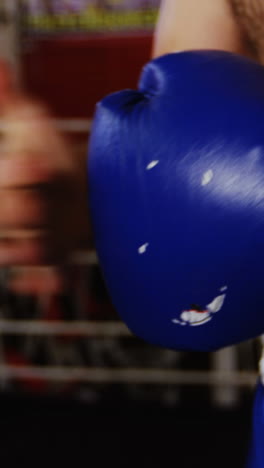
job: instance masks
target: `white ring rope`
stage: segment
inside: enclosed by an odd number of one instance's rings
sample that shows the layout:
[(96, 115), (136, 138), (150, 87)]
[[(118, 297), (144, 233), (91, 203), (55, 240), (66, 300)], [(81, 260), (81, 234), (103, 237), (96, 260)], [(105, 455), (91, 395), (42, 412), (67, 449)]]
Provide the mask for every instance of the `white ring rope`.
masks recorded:
[(91, 129), (92, 123), (92, 119), (51, 119), (51, 120), (58, 129), (65, 132), (76, 133), (89, 133)]
[(108, 338), (121, 337), (134, 337), (128, 329), (122, 322), (113, 321), (105, 322), (87, 321), (83, 322), (79, 321), (63, 321), (19, 320), (10, 320), (0, 319), (0, 333), (4, 334), (23, 335), (73, 335), (95, 337), (103, 336)]
[[(249, 371), (225, 371), (221, 370), (205, 371), (184, 371), (171, 369), (129, 368), (79, 367), (51, 366), (20, 366), (5, 364), (0, 364), (0, 379), (42, 379), (55, 382), (61, 382), (78, 381), (103, 384), (103, 383), (122, 384), (151, 384), (174, 385), (198, 385), (228, 387), (248, 387), (253, 389), (256, 384), (258, 376), (257, 372)], [(25, 335), (72, 335), (92, 337), (103, 337), (107, 338), (128, 337), (133, 338), (132, 334), (122, 322), (97, 322), (89, 321), (85, 322), (77, 321), (73, 322), (12, 320), (2, 320), (0, 322), (0, 333), (4, 334)]]
[(92, 250), (88, 251), (76, 251), (72, 253), (69, 259), (69, 261), (76, 264), (77, 265), (83, 266), (87, 265), (97, 265), (99, 262), (98, 257), (96, 251)]
[(93, 383), (138, 384), (149, 384), (184, 385), (206, 385), (212, 386), (219, 385), (223, 386), (248, 387), (255, 387), (258, 373), (250, 372), (243, 372), (189, 371), (167, 370), (143, 368), (141, 369), (130, 369), (124, 368), (119, 369), (87, 367), (73, 368), (68, 367), (30, 366), (0, 365), (0, 378), (37, 379), (41, 379), (59, 382), (72, 381), (80, 381)]

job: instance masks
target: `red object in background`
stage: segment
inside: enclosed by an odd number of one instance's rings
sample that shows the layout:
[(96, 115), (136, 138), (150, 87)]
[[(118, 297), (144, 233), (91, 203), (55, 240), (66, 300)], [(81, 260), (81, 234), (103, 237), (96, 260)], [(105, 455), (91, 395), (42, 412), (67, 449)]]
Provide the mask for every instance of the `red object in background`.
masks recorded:
[(150, 58), (151, 53), (152, 35), (145, 35), (90, 37), (68, 37), (27, 39), (25, 50), (22, 54), (22, 70), (25, 87), (30, 93), (47, 103), (56, 116), (64, 118), (92, 118), (96, 102), (109, 93), (128, 88), (136, 89), (138, 80), (142, 67)]
[[(49, 383), (47, 379), (34, 377), (19, 377), (15, 378), (11, 378), (19, 385), (19, 388), (26, 391), (30, 391), (36, 393), (42, 393), (48, 390)], [(16, 369), (19, 368), (24, 369), (28, 367), (33, 365), (23, 354), (18, 351), (11, 348), (6, 350), (5, 355), (5, 363), (10, 366), (14, 366)]]

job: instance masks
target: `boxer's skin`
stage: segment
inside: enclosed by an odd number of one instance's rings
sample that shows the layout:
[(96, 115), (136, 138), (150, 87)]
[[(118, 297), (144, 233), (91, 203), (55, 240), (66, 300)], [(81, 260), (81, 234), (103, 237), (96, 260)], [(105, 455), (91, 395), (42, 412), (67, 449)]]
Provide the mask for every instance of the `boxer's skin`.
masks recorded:
[[(72, 250), (79, 245), (82, 238), (89, 237), (85, 171), (75, 160), (70, 147), (52, 126), (48, 113), (41, 105), (34, 103), (13, 86), (10, 71), (2, 65), (0, 69), (0, 101), (1, 117), (7, 124), (8, 131), (4, 133), (0, 162), (0, 265), (9, 266), (20, 273), (10, 280), (10, 287), (21, 293), (55, 292), (60, 290), (63, 282), (55, 267), (38, 268), (42, 265), (62, 265)], [(153, 49), (153, 57), (172, 52), (189, 49), (221, 49), (254, 57), (243, 32), (234, 17), (228, 0), (163, 0), (155, 33)], [(20, 264), (20, 270), (14, 267)]]
[(153, 51), (153, 57), (159, 56), (164, 54), (183, 50), (204, 49), (218, 49), (233, 52), (240, 54), (252, 56), (253, 53), (246, 35), (242, 29), (233, 12), (232, 7), (232, 0), (162, 0), (154, 38)]

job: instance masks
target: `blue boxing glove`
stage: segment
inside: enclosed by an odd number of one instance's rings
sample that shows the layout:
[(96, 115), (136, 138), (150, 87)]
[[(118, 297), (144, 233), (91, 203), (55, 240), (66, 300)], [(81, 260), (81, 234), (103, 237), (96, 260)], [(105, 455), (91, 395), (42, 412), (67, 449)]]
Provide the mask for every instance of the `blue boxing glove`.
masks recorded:
[(91, 212), (97, 250), (105, 279), (115, 307), (130, 329), (137, 335), (150, 343), (170, 348), (209, 351), (255, 337), (264, 332), (264, 68), (249, 60), (233, 54), (217, 51), (198, 51), (172, 54), (156, 59), (144, 67), (138, 91), (126, 90), (109, 96), (98, 104), (89, 149), (89, 183)]

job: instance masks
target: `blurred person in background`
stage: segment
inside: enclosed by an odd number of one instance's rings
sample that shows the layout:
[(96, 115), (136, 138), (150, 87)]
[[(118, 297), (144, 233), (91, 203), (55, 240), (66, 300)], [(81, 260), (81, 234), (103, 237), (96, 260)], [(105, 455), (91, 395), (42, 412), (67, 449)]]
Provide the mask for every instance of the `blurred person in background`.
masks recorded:
[[(63, 288), (63, 282), (59, 270), (67, 261), (71, 253), (80, 246), (82, 240), (86, 237), (88, 247), (92, 245), (89, 225), (87, 183), (85, 171), (76, 162), (70, 145), (53, 126), (48, 110), (41, 104), (33, 101), (14, 85), (11, 72), (4, 62), (0, 68), (0, 110), (3, 127), (1, 137), (0, 183), (0, 266), (12, 267), (16, 274), (10, 277), (10, 287), (19, 293), (34, 294), (41, 292), (56, 292)], [(264, 1), (258, 0), (162, 0), (153, 43), (153, 57), (173, 52), (191, 49), (220, 49), (248, 56), (257, 61), (264, 62)]]

